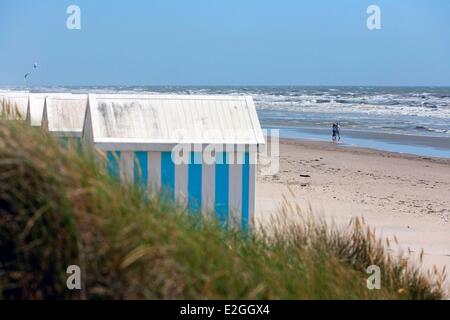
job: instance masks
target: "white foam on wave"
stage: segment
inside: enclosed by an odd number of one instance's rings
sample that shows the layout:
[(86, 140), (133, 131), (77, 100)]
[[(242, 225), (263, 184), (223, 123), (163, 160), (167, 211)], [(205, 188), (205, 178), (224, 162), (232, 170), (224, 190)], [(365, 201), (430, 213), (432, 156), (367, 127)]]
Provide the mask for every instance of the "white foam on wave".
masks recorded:
[(262, 95), (254, 96), (258, 108), (262, 110), (279, 109), (291, 112), (295, 112), (338, 113), (342, 112), (347, 113), (355, 113), (375, 115), (390, 115), (407, 116), (430, 117), (445, 119), (450, 119), (450, 98), (440, 99), (435, 98), (426, 100), (426, 105), (421, 99), (410, 97), (400, 97), (390, 94), (384, 95), (352, 97), (339, 97), (328, 95), (317, 96), (315, 95), (304, 95), (296, 97), (288, 96), (282, 97), (278, 96)]

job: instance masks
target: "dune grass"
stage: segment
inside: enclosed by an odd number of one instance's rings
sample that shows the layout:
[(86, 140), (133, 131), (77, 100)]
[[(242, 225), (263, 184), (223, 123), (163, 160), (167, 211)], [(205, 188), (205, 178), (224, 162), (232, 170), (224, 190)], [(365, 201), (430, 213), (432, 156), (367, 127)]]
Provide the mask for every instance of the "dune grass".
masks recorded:
[[(148, 197), (136, 188), (120, 185), (107, 175), (101, 155), (88, 150), (81, 154), (76, 148), (64, 148), (53, 138), (39, 129), (29, 127), (22, 122), (0, 120), (0, 296), (5, 299), (347, 299), (442, 299), (443, 295), (440, 285), (442, 279), (423, 274), (404, 260), (397, 259), (388, 254), (370, 230), (357, 220), (344, 232), (313, 218), (289, 219), (288, 215), (301, 214), (299, 208), (287, 204), (282, 213), (269, 229), (245, 235), (235, 230), (224, 230), (213, 220), (200, 220), (190, 216), (181, 208), (161, 202), (157, 197)], [(66, 268), (70, 265), (79, 265), (82, 271), (82, 290), (71, 291), (66, 288)], [(381, 290), (368, 290), (366, 286), (367, 275), (364, 271), (371, 264), (378, 264), (382, 271)]]
[(4, 98), (0, 101), (0, 116), (2, 119), (13, 120), (25, 120), (26, 116), (21, 113), (17, 104), (14, 104), (7, 101), (6, 102)]

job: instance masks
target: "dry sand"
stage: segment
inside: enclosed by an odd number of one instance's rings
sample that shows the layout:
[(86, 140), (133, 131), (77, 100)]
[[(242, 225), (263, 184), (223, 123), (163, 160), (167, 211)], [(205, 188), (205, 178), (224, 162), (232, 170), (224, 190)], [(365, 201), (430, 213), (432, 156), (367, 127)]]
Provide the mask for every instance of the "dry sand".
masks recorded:
[(445, 266), (450, 271), (450, 159), (438, 159), (359, 148), (343, 147), (334, 143), (290, 140), (280, 140), (280, 169), (278, 174), (273, 176), (264, 176), (258, 175), (256, 196), (257, 202), (256, 222), (265, 225), (271, 213), (276, 212), (281, 205), (284, 196), (291, 200), (295, 200), (306, 212), (311, 205), (314, 214), (321, 215), (339, 225), (346, 225), (353, 216), (363, 216), (367, 224), (375, 228), (377, 235), (384, 238), (396, 236), (400, 248), (407, 252), (409, 248), (416, 259), (424, 249), (424, 258), (423, 267), (427, 269), (434, 265), (441, 269)]

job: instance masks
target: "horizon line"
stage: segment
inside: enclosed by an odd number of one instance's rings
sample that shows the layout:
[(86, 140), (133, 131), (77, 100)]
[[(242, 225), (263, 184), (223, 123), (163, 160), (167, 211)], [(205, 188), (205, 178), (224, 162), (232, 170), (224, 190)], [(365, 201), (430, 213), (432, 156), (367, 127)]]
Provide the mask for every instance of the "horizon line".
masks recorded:
[(143, 87), (141, 88), (150, 87), (225, 87), (352, 87), (397, 88), (419, 88), (423, 87), (434, 88), (450, 88), (450, 84), (444, 85), (380, 85), (358, 84), (345, 84), (339, 85), (323, 84), (317, 85), (319, 84), (207, 84), (209, 85), (203, 84), (141, 84), (137, 85), (133, 84), (128, 85), (122, 84), (101, 84), (55, 85), (47, 85), (31, 85), (26, 86), (20, 85), (0, 85), (0, 88), (14, 88), (31, 89), (35, 88), (58, 87), (66, 88), (83, 87), (98, 87), (102, 88), (111, 87)]

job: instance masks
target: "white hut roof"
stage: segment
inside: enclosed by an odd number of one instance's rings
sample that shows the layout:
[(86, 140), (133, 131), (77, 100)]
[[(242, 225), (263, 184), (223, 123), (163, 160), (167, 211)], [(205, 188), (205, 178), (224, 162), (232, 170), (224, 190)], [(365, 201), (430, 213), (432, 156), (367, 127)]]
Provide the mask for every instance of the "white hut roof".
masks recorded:
[(264, 139), (252, 97), (232, 96), (167, 95), (89, 95), (89, 106), (86, 116), (88, 129), (92, 131), (90, 138), (97, 144), (120, 144), (125, 145), (134, 144), (178, 144), (183, 143), (194, 144), (240, 144), (251, 145), (264, 144)]
[(45, 101), (42, 122), (42, 127), (47, 130), (58, 136), (73, 137), (81, 137), (83, 126), (87, 102), (87, 95), (67, 95), (63, 96), (46, 96)]
[(47, 96), (54, 97), (56, 96), (61, 97), (71, 96), (71, 93), (30, 93), (29, 96), (28, 106), (26, 116), (26, 121), (32, 126), (41, 126), (43, 114), (45, 99)]

